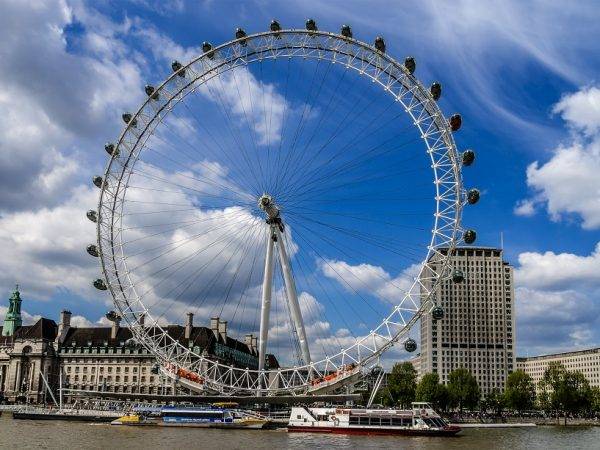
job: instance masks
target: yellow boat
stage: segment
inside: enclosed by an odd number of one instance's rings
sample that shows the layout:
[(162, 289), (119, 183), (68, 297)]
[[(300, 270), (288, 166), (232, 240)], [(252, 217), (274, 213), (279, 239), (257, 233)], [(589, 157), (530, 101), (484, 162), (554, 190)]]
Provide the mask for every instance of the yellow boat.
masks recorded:
[(148, 418), (134, 413), (130, 413), (116, 419), (111, 422), (111, 425), (125, 425), (134, 426), (153, 425), (157, 425), (157, 421)]

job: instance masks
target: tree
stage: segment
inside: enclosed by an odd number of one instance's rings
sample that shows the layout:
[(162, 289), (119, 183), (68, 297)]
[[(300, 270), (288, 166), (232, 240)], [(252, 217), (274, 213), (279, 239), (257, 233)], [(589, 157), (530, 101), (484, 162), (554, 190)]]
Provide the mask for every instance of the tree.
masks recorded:
[(423, 376), (416, 388), (416, 400), (431, 403), (436, 409), (446, 411), (448, 404), (448, 392), (446, 386), (439, 383), (439, 377), (437, 373), (428, 373)]
[(505, 406), (505, 399), (502, 393), (499, 389), (493, 388), (486, 397), (484, 404), (484, 410), (491, 409), (497, 417), (502, 416), (502, 412)]
[(450, 372), (448, 379), (448, 384), (447, 386), (451, 404), (458, 407), (461, 415), (464, 408), (472, 409), (476, 407), (480, 398), (480, 389), (474, 376), (465, 368), (460, 368)]
[(565, 426), (567, 423), (567, 413), (576, 413), (588, 410), (591, 406), (592, 396), (589, 383), (585, 377), (581, 372), (568, 372), (561, 363), (550, 363), (544, 374), (541, 384), (545, 390), (551, 389), (553, 391), (549, 395), (549, 402), (551, 407), (556, 413), (557, 420), (561, 411), (564, 412)]
[(532, 409), (535, 401), (535, 386), (531, 376), (526, 373), (522, 370), (518, 370), (508, 375), (504, 396), (508, 408), (518, 411), (520, 413), (525, 410)]
[(592, 388), (591, 388), (589, 393), (590, 397), (590, 408), (591, 412), (595, 415), (600, 415), (600, 387), (594, 387)]
[(393, 367), (387, 381), (387, 389), (395, 404), (399, 404), (402, 408), (408, 408), (415, 399), (417, 373), (413, 366), (410, 362), (404, 362), (402, 363), (396, 363)]

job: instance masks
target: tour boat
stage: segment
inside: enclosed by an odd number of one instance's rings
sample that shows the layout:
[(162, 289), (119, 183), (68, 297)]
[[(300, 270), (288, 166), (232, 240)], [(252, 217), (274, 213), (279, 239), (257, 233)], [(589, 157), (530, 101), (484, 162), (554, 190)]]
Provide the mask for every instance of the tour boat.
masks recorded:
[(239, 411), (216, 407), (206, 408), (175, 408), (163, 408), (161, 412), (162, 420), (161, 426), (167, 426), (201, 427), (214, 428), (233, 428), (256, 429), (262, 428), (268, 421), (260, 418), (254, 417), (246, 413)]
[(414, 402), (411, 410), (381, 409), (358, 409), (342, 407), (321, 407), (317, 408), (303, 407), (292, 407), (290, 418), (287, 429), (291, 432), (312, 432), (346, 434), (386, 435), (416, 435), (439, 436), (452, 436), (461, 431), (460, 427), (448, 424), (445, 420), (438, 415), (428, 403), (420, 402)]

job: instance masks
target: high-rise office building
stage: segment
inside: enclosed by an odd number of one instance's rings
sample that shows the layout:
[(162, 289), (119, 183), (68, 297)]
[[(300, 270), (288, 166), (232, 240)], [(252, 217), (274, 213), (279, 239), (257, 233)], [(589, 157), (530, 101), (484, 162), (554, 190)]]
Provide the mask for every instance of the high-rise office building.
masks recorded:
[[(441, 382), (447, 383), (449, 373), (456, 368), (467, 368), (476, 378), (484, 396), (495, 388), (503, 390), (509, 373), (515, 370), (515, 327), (513, 269), (507, 262), (503, 261), (501, 249), (481, 247), (462, 247), (455, 250), (451, 258), (451, 266), (461, 272), (465, 279), (461, 282), (456, 282), (450, 279), (439, 284), (435, 293), (439, 305), (444, 309), (444, 317), (440, 320), (434, 320), (430, 314), (421, 319), (421, 344), (420, 367), (421, 375), (432, 371), (438, 374)], [(435, 254), (429, 262), (433, 265), (437, 264)]]

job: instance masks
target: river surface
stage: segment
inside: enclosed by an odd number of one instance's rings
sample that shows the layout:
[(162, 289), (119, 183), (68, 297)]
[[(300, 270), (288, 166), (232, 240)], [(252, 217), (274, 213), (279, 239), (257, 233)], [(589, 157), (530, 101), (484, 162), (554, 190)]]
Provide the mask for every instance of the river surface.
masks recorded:
[(170, 429), (158, 427), (127, 427), (73, 422), (13, 420), (10, 413), (4, 412), (0, 418), (0, 449), (40, 448), (45, 449), (141, 449), (148, 450), (152, 448), (179, 449), (263, 449), (276, 450), (288, 448), (292, 449), (311, 450), (316, 448), (341, 449), (503, 449), (517, 450), (522, 449), (600, 449), (600, 427), (561, 427), (547, 426), (530, 428), (480, 429), (464, 429), (456, 438), (354, 436), (293, 433), (288, 434), (285, 430), (263, 431), (192, 429)]

